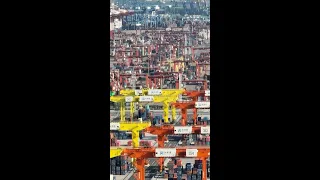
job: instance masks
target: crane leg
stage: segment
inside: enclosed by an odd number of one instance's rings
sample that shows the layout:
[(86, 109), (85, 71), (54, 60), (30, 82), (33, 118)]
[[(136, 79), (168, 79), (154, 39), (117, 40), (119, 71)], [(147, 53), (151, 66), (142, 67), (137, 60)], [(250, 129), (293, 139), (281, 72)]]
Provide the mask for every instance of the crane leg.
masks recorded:
[(172, 121), (175, 121), (176, 119), (176, 109), (173, 105), (171, 109), (172, 111)]
[(169, 107), (168, 102), (164, 102), (163, 105), (163, 115), (164, 121), (165, 123), (169, 123), (168, 118)]
[(139, 131), (136, 129), (132, 129), (132, 143), (134, 148), (139, 148)]
[(203, 169), (202, 172), (202, 176), (203, 178), (201, 179), (206, 180), (207, 180), (207, 165), (206, 158), (201, 158), (202, 160), (202, 165)]
[(182, 126), (186, 126), (187, 122), (187, 109), (181, 109), (182, 113), (182, 117), (181, 124)]
[[(158, 146), (159, 148), (163, 148), (164, 147), (164, 143), (165, 139), (164, 135), (158, 135)], [(164, 160), (164, 158), (159, 158), (158, 164), (160, 169), (160, 172), (162, 172)]]
[(159, 171), (162, 172), (164, 163), (164, 158), (162, 157), (160, 157), (158, 161), (159, 167)]
[(138, 171), (138, 174), (139, 180), (145, 180), (145, 160), (144, 158), (140, 158), (135, 161), (137, 161), (137, 165), (136, 167)]
[(120, 121), (125, 121), (125, 103), (124, 102), (120, 102)]
[(197, 109), (195, 108), (193, 108), (193, 119), (194, 125), (197, 125)]

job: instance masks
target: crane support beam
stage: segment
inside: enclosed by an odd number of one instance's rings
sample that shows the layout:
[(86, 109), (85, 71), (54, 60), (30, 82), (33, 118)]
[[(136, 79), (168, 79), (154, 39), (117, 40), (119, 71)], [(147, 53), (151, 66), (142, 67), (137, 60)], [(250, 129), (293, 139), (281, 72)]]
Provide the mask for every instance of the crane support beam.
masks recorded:
[[(164, 96), (178, 96), (178, 95), (183, 93), (186, 90), (180, 89), (182, 90), (176, 89), (163, 89), (162, 92), (162, 96), (161, 94), (162, 98)], [(121, 90), (120, 93), (121, 95), (126, 96), (135, 96), (135, 90), (129, 89), (125, 90)], [(148, 90), (150, 89), (144, 89), (143, 91), (142, 89), (142, 94), (144, 95), (148, 95)]]
[[(155, 152), (156, 148), (152, 147), (147, 147), (149, 148), (129, 148), (123, 149), (123, 154), (126, 154), (131, 157), (134, 158), (140, 159), (141, 158), (156, 158), (155, 156)], [(183, 147), (173, 148), (176, 149), (176, 157), (184, 158), (187, 157), (186, 153), (187, 149), (197, 149), (198, 151), (194, 158), (208, 158), (210, 155), (210, 147), (201, 147), (194, 146), (190, 147)]]

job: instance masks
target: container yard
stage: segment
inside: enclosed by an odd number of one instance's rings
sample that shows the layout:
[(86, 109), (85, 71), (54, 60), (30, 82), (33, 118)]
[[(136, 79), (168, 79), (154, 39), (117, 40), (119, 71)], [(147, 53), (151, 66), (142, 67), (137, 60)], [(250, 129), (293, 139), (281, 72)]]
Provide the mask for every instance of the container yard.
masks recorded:
[(117, 180), (210, 180), (210, 174), (210, 29), (210, 0), (204, 0), (131, 0), (127, 1), (119, 0), (112, 0), (110, 4), (110, 179)]

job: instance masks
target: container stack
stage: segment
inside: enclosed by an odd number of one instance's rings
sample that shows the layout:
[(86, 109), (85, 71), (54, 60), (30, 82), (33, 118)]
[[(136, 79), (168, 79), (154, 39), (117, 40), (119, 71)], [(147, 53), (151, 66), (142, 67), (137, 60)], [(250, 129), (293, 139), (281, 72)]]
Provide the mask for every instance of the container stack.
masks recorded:
[(210, 119), (207, 117), (202, 117), (204, 118), (198, 117), (197, 124), (198, 125), (210, 125)]
[(193, 171), (195, 172), (192, 174), (196, 174), (196, 179), (194, 180), (201, 180), (202, 178), (202, 168), (203, 170), (202, 164), (202, 160), (195, 160), (194, 169)]
[(120, 146), (120, 142), (118, 140), (114, 139), (110, 139), (110, 146)]
[(152, 123), (152, 125), (160, 125), (162, 121), (160, 120), (162, 120), (162, 116), (154, 116)]
[(111, 174), (116, 175), (125, 175), (132, 167), (132, 163), (128, 161), (128, 156), (124, 155), (123, 155), (121, 156), (120, 156), (113, 158), (110, 159), (110, 170)]
[(182, 180), (183, 170), (182, 161), (180, 159), (177, 159), (169, 161), (167, 165), (168, 171), (165, 173), (164, 178), (168, 178), (168, 180)]
[(122, 140), (131, 139), (131, 135), (126, 132), (118, 131), (113, 131), (114, 136), (119, 140)]
[(145, 133), (141, 131), (139, 133), (139, 138), (142, 139), (145, 137)]
[(207, 160), (207, 177), (210, 178), (210, 161)]
[(200, 134), (196, 136), (195, 144), (201, 146), (210, 146), (210, 136), (205, 136)]
[[(142, 147), (152, 147), (153, 143), (151, 139), (150, 141), (139, 141), (139, 146)], [(128, 141), (128, 146), (132, 146), (132, 141)]]
[(120, 142), (118, 142), (117, 137), (113, 134), (115, 133), (110, 133), (110, 146), (120, 146)]
[(141, 108), (138, 110), (138, 118), (143, 118), (141, 119), (145, 120), (147, 116), (147, 111), (145, 109)]
[(187, 180), (192, 180), (192, 167), (191, 163), (186, 163), (186, 168)]
[[(202, 160), (195, 160), (195, 162), (193, 165), (193, 167), (191, 163), (186, 163), (185, 169), (184, 167), (183, 169), (182, 163), (180, 159), (175, 159), (177, 160), (169, 161), (167, 165), (168, 170), (169, 171), (165, 172), (164, 177), (165, 178), (169, 180), (202, 180), (202, 172), (203, 168), (202, 164)], [(207, 163), (207, 177), (210, 177), (210, 164), (208, 160)]]

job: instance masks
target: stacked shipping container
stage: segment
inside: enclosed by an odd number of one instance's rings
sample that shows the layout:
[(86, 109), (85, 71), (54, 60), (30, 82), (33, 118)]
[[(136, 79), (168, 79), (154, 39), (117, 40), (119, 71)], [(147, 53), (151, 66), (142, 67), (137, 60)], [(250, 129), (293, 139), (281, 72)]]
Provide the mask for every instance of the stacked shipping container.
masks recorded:
[(121, 156), (120, 156), (113, 158), (110, 159), (110, 170), (111, 174), (116, 175), (125, 175), (132, 167), (132, 162), (130, 162), (128, 156), (124, 155), (123, 155)]
[(120, 144), (114, 134), (115, 133), (110, 133), (110, 146), (119, 146)]
[[(152, 147), (153, 145), (152, 141), (153, 142), (154, 141), (149, 140), (151, 141), (139, 141), (139, 146), (142, 147)], [(128, 146), (132, 146), (132, 141), (128, 141)]]
[(164, 178), (168, 178), (168, 180), (172, 180), (174, 179), (178, 180), (182, 180), (183, 169), (182, 162), (180, 159), (177, 159), (169, 161), (167, 165), (168, 170), (169, 171), (165, 173)]
[[(203, 170), (202, 164), (202, 160), (195, 160), (193, 167), (191, 163), (186, 163), (186, 165), (184, 169), (180, 159), (174, 159), (176, 160), (169, 161), (167, 165), (168, 171), (164, 173), (164, 178), (166, 178), (169, 180), (202, 180), (202, 168)], [(208, 160), (207, 163), (207, 177), (210, 177), (210, 164)]]

